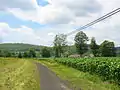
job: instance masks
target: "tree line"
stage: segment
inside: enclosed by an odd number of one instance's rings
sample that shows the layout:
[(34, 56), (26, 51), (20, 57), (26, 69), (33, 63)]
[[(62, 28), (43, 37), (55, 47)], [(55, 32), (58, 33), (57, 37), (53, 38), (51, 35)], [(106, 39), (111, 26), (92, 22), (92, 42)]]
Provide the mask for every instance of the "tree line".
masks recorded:
[[(74, 45), (68, 45), (67, 38), (67, 36), (63, 34), (60, 34), (56, 35), (53, 42), (54, 46), (52, 47), (43, 47), (40, 51), (36, 51), (36, 49), (34, 48), (30, 48), (29, 50), (21, 51), (16, 51), (12, 52), (7, 50), (0, 50), (0, 57), (11, 57), (26, 58), (47, 57), (45, 58), (52, 57), (68, 57), (73, 54), (77, 54), (81, 56), (79, 57), (83, 57), (87, 54), (91, 54), (95, 57), (115, 57), (116, 55), (116, 51), (114, 42), (111, 42), (107, 40), (103, 41), (99, 46), (96, 42), (96, 41), (95, 37), (92, 37), (92, 39), (89, 39), (87, 35), (82, 31), (81, 31), (77, 33), (74, 38)], [(74, 46), (75, 46), (74, 50), (72, 51), (71, 47)], [(88, 44), (88, 41), (90, 41), (90, 44)]]
[[(115, 57), (116, 55), (116, 51), (114, 42), (111, 42), (107, 40), (103, 41), (99, 46), (96, 42), (95, 37), (92, 37), (91, 41), (90, 39), (90, 44), (87, 44), (87, 43), (89, 40), (88, 36), (82, 31), (81, 31), (76, 34), (74, 39), (75, 43), (74, 45), (75, 45), (77, 53), (78, 54), (82, 57), (84, 54), (88, 52), (88, 51), (94, 55), (94, 57)], [(66, 49), (67, 45), (68, 47), (67, 42), (67, 36), (63, 34), (58, 34), (60, 35), (56, 35), (54, 41), (54, 47), (55, 53), (55, 57), (63, 57), (61, 56), (66, 54), (64, 53), (69, 50)], [(70, 55), (69, 52), (68, 52), (66, 56), (69, 56)]]
[(31, 48), (27, 50), (23, 51), (16, 51), (4, 50), (0, 50), (0, 57), (12, 57), (25, 58), (32, 58), (45, 57), (51, 57), (51, 55), (50, 51), (48, 47), (45, 47), (41, 49), (41, 53), (40, 51), (36, 51), (36, 49), (35, 48)]

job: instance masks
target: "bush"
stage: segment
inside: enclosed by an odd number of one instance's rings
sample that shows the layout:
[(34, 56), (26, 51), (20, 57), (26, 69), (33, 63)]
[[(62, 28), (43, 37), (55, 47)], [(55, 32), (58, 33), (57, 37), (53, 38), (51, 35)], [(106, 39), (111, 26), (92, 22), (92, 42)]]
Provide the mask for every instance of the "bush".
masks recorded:
[(50, 53), (50, 52), (47, 47), (46, 47), (42, 49), (42, 54), (41, 52), (42, 56), (42, 57), (46, 57), (46, 58), (51, 56)]
[(22, 54), (20, 52), (18, 55), (18, 58), (22, 58)]

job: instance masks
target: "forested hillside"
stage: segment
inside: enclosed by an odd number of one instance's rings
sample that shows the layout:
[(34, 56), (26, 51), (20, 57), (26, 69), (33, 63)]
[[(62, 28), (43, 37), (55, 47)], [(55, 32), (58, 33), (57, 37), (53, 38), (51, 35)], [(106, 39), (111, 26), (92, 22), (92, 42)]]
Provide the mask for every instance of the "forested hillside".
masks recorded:
[[(21, 43), (4, 43), (0, 44), (0, 50), (10, 51), (14, 52), (15, 51), (24, 51), (22, 52), (27, 51), (32, 48), (33, 49), (38, 52), (42, 52), (41, 51), (45, 46), (34, 45)], [(70, 55), (77, 54), (76, 48), (75, 45), (70, 45), (72, 46), (68, 46), (66, 49), (66, 53), (69, 53)], [(116, 50), (117, 54), (120, 54), (120, 47), (116, 47)], [(50, 48), (49, 49), (51, 52), (52, 56), (54, 52), (53, 50), (50, 50), (53, 49), (53, 47), (48, 47), (46, 48)], [(88, 52), (90, 52), (89, 50)], [(88, 44), (88, 46), (89, 46), (89, 45)]]
[(37, 51), (41, 51), (39, 50), (42, 49), (44, 46), (33, 45), (20, 43), (2, 43), (4, 44), (0, 44), (0, 50), (6, 50), (19, 51), (25, 51), (31, 48), (33, 48)]

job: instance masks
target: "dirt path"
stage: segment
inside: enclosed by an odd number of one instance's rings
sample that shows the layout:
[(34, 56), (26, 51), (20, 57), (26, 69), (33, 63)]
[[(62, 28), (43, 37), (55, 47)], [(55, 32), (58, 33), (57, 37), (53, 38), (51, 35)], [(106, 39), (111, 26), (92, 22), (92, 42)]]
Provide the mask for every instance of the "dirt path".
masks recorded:
[(46, 67), (38, 63), (36, 63), (37, 66), (40, 73), (40, 84), (41, 90), (71, 90), (67, 88), (60, 80), (55, 74)]

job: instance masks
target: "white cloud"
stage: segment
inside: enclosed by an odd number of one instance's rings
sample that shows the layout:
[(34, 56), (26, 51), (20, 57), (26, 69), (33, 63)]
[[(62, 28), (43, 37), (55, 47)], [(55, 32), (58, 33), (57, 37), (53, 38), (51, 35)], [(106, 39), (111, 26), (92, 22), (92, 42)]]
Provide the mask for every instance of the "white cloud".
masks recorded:
[[(80, 17), (84, 17), (91, 16), (91, 15), (96, 13), (100, 11), (101, 9), (101, 5), (95, 0), (48, 0), (49, 4), (43, 7), (41, 6), (36, 5), (36, 9), (30, 10), (24, 10), (21, 8), (10, 8), (6, 10), (11, 13), (17, 17), (25, 20), (31, 20), (39, 23), (48, 24), (67, 24), (73, 21), (77, 18)], [(18, 1), (20, 0), (16, 0)]]
[(56, 35), (52, 32), (48, 33), (49, 36), (54, 36)]
[[(35, 0), (22, 0), (23, 3), (30, 2), (26, 5), (36, 7), (33, 9), (27, 8), (24, 10), (22, 6), (21, 4), (20, 6), (20, 0), (13, 0), (15, 1), (13, 4), (17, 2), (18, 1), (19, 3), (19, 5), (15, 4), (17, 5), (17, 7), (14, 5), (11, 6), (6, 4), (4, 8), (2, 5), (3, 11), (7, 6), (7, 12), (9, 12), (16, 16), (17, 17), (24, 20), (29, 20), (40, 23), (44, 24), (53, 25), (50, 27), (41, 28), (38, 30), (34, 30), (27, 27), (23, 26), (20, 28), (15, 29), (11, 29), (9, 26), (4, 24), (4, 30), (6, 30), (8, 31), (4, 31), (4, 36), (6, 36), (8, 32), (9, 35), (6, 37), (10, 37), (9, 40), (7, 41), (13, 41), (17, 42), (17, 41), (21, 42), (25, 42), (34, 44), (51, 45), (54, 38), (55, 34), (60, 33), (67, 33), (73, 30), (75, 30), (75, 27), (81, 26), (88, 23), (109, 12), (119, 7), (119, 5), (120, 1), (118, 0), (47, 0), (50, 4), (47, 5), (43, 7), (37, 5)], [(120, 45), (120, 38), (119, 34), (120, 30), (119, 31), (120, 25), (120, 13), (94, 26), (82, 31), (85, 31), (89, 37), (93, 37), (92, 36), (96, 37), (96, 38), (98, 42), (99, 43), (106, 39), (110, 40), (114, 40), (116, 43), (116, 45)], [(73, 35), (69, 37), (68, 36), (69, 43), (73, 43), (74, 35)], [(14, 34), (16, 38), (14, 38), (10, 39)], [(3, 33), (3, 30), (2, 31), (1, 29), (0, 34), (1, 32)], [(3, 28), (3, 26), (2, 25), (2, 30)], [(30, 3), (33, 2), (35, 3)], [(9, 32), (12, 31), (11, 33)], [(4, 0), (6, 1), (8, 0)], [(0, 7), (1, 9), (1, 5)]]
[(74, 15), (83, 16), (81, 15), (86, 15), (90, 13), (97, 12), (100, 10), (101, 6), (96, 0), (48, 0), (48, 2), (55, 6), (61, 7), (65, 7), (69, 9), (73, 12), (76, 14)]
[(6, 23), (0, 23), (0, 36), (6, 36), (10, 31), (9, 27), (8, 29), (8, 24)]
[(114, 41), (117, 46), (120, 46), (120, 34), (119, 36), (120, 28), (120, 19), (117, 17), (119, 17), (119, 13), (118, 15), (114, 16), (111, 18), (103, 22), (99, 23), (96, 25), (92, 27), (92, 29), (89, 28), (85, 30), (85, 31), (89, 37), (96, 37), (98, 43), (101, 44), (99, 43), (103, 42), (103, 40), (107, 40)]
[(63, 29), (57, 26), (54, 29), (49, 27), (43, 28), (42, 28), (39, 30), (34, 30), (25, 26), (21, 26), (21, 28), (11, 28), (8, 24), (4, 23), (0, 23), (0, 35), (2, 38), (4, 43), (8, 42), (11, 43), (9, 42), (15, 43), (13, 42), (18, 43), (27, 43), (31, 44), (44, 45), (49, 45), (49, 46), (53, 44), (53, 42), (55, 34), (58, 34), (60, 32), (64, 33), (66, 29), (66, 31), (67, 33), (70, 29), (70, 27), (67, 27), (65, 30), (65, 28)]
[(15, 28), (10, 28), (9, 25), (8, 25), (4, 23), (0, 23), (0, 33), (2, 37), (1, 37), (3, 40), (3, 42), (11, 42), (22, 43), (37, 44), (47, 44), (46, 41), (43, 40), (43, 37), (41, 37), (34, 33), (36, 32), (32, 29), (25, 26), (21, 26), (21, 28), (17, 28), (13, 29)]

